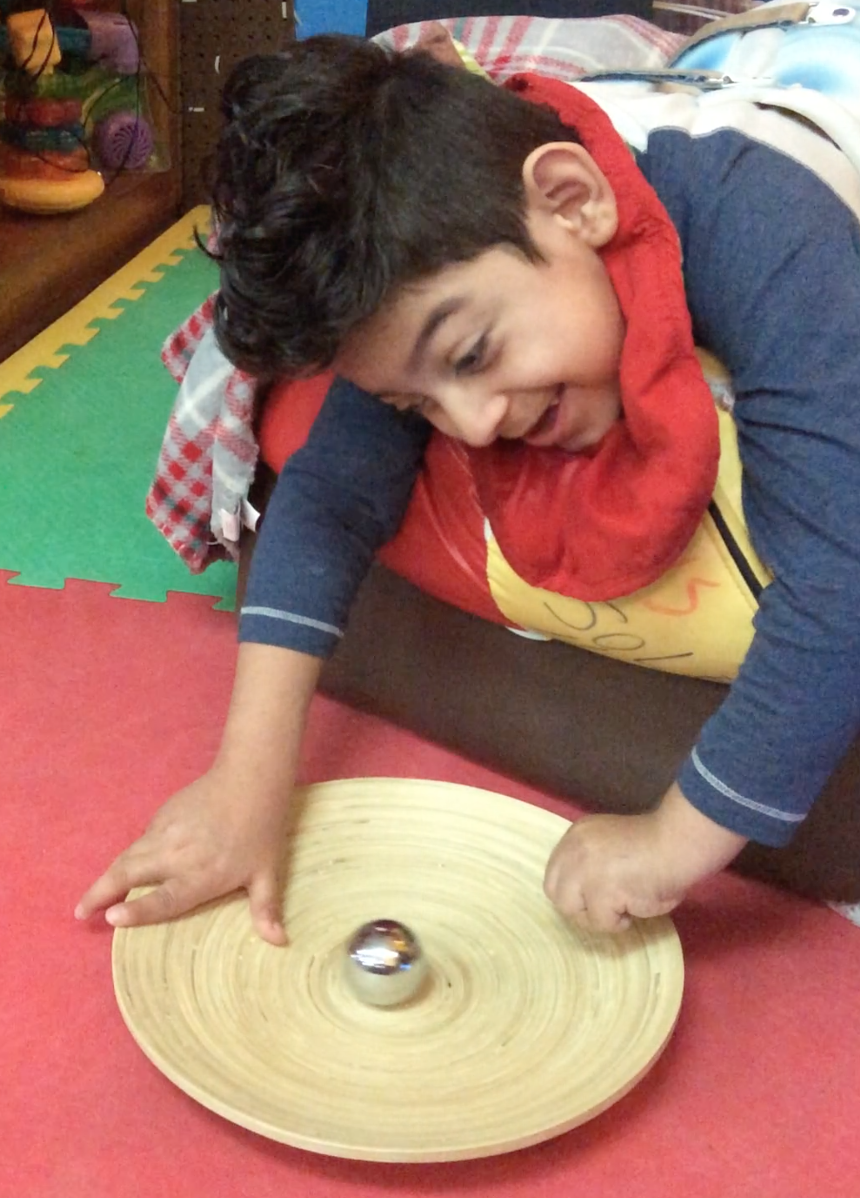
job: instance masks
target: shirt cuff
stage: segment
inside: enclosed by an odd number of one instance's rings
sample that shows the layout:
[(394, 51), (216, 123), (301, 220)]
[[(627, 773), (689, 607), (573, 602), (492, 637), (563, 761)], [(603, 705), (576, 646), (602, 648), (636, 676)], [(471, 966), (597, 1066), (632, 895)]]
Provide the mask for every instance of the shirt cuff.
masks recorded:
[(805, 817), (795, 812), (786, 811), (758, 801), (752, 796), (738, 792), (713, 772), (700, 757), (698, 749), (694, 749), (680, 771), (678, 783), (684, 795), (694, 807), (716, 823), (756, 842), (773, 847), (780, 847), (788, 843)]
[(343, 635), (343, 629), (331, 624), (300, 613), (264, 606), (245, 605), (240, 612), (238, 640), (242, 642), (260, 643), (292, 649), (325, 659), (332, 654)]

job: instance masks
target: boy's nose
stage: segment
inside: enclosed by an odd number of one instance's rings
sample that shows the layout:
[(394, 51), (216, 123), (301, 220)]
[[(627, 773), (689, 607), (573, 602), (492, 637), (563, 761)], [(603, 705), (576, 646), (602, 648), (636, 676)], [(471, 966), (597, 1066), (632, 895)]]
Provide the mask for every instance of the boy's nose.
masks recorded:
[(508, 398), (502, 394), (493, 394), (480, 397), (472, 396), (464, 402), (456, 405), (456, 410), (449, 410), (449, 417), (455, 425), (458, 437), (472, 447), (479, 448), (491, 444), (498, 437), (508, 410)]

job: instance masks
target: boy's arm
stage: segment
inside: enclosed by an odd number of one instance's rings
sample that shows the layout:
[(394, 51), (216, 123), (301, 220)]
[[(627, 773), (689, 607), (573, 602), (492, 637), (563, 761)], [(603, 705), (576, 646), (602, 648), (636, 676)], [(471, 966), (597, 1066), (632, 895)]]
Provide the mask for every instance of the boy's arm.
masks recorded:
[[(274, 943), (283, 943), (281, 871), (282, 852), (303, 730), (324, 657), (336, 646), (356, 591), (377, 548), (395, 533), (405, 510), (429, 434), (427, 423), (413, 415), (404, 415), (339, 380), (332, 387), (307, 443), (281, 474), (259, 536), (240, 625), (240, 646), (233, 694), (220, 750), (212, 769), (164, 804), (143, 836), (121, 855), (81, 898), (75, 914), (82, 919), (105, 907), (109, 922), (122, 927), (175, 917), (207, 900), (241, 887), (248, 891), (253, 922), (260, 936)], [(130, 903), (118, 902), (132, 886), (154, 884), (153, 892)]]
[(632, 817), (594, 816), (575, 824), (556, 850), (547, 875), (547, 889), (566, 913), (588, 927), (610, 930), (624, 925), (626, 913), (653, 914), (673, 908), (688, 887), (728, 863), (749, 838), (776, 847), (789, 841), (860, 728), (860, 360), (855, 325), (860, 311), (860, 233), (856, 217), (821, 180), (796, 162), (733, 131), (693, 139), (675, 130), (652, 134), (642, 165), (681, 234), (688, 300), (697, 340), (717, 354), (732, 373), (744, 477), (744, 511), (757, 551), (776, 576), (761, 598), (752, 645), (723, 705), (706, 724), (677, 781), (653, 813)]
[(292, 647), (319, 656), (329, 655), (342, 637), (356, 593), (378, 549), (396, 533), (405, 512), (432, 428), (416, 412), (401, 413), (343, 380), (334, 381), (306, 443), (286, 464), (268, 505), (258, 537), (240, 620), (239, 640)]
[(856, 321), (860, 306), (860, 233), (856, 216), (819, 177), (790, 158), (728, 131), (688, 143), (685, 163), (675, 161), (675, 197), (686, 191), (683, 211), (678, 197), (672, 214), (682, 233), (688, 299), (698, 340), (718, 355), (733, 375), (743, 479), (744, 511), (756, 549), (776, 577), (761, 596), (752, 645), (724, 704), (707, 723), (678, 780), (692, 804), (714, 821), (767, 845), (787, 844), (860, 729), (860, 442), (860, 358), (856, 346)]
[[(247, 643), (240, 648), (231, 703), (218, 757), (207, 773), (171, 798), (158, 812), (144, 835), (131, 845), (87, 891), (75, 910), (81, 920), (106, 907), (106, 921), (120, 928), (172, 919), (204, 902), (243, 887), (248, 892), (253, 923), (260, 936), (275, 944), (285, 941), (281, 909), (281, 865), (289, 805), (308, 708), (320, 673), (321, 659), (291, 650)], [(155, 888), (136, 900), (121, 901), (131, 888), (150, 885)]]
[(632, 917), (646, 918), (669, 913), (681, 902), (690, 886), (726, 867), (746, 843), (746, 838), (713, 822), (689, 803), (676, 783), (654, 811), (638, 815), (601, 815), (582, 818), (573, 823), (552, 854), (545, 875), (545, 892), (563, 915), (590, 931), (611, 932), (626, 929)]

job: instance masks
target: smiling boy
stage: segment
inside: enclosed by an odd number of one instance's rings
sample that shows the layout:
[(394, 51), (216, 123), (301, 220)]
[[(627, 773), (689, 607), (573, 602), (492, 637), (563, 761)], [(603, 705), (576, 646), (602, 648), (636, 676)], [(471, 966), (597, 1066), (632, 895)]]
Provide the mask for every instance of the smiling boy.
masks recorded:
[[(750, 838), (785, 844), (860, 727), (860, 643), (855, 615), (860, 582), (860, 366), (853, 330), (860, 304), (859, 191), (829, 146), (840, 195), (788, 155), (730, 129), (695, 138), (674, 125), (654, 132), (636, 158), (576, 90), (525, 78), (510, 92), (420, 56), (408, 58), (348, 38), (322, 38), (240, 67), (226, 88), (214, 197), (220, 228), (220, 340), (234, 362), (262, 376), (298, 376), (333, 365), (339, 374), (306, 445), (285, 468), (268, 509), (242, 614), (236, 681), (221, 748), (211, 770), (164, 805), (143, 837), (122, 854), (80, 901), (79, 918), (103, 907), (118, 927), (167, 918), (236, 888), (247, 888), (255, 928), (269, 941), (282, 944), (281, 850), (306, 714), (324, 658), (342, 635), (350, 604), (374, 554), (399, 526), (431, 429), (464, 442), (493, 527), (543, 584), (577, 597), (622, 576), (641, 587), (659, 576), (686, 543), (709, 500), (719, 453), (712, 402), (693, 358), (689, 309), (697, 339), (720, 356), (734, 377), (749, 530), (776, 577), (763, 594), (753, 644), (727, 699), (655, 810), (636, 816), (591, 816), (575, 822), (547, 864), (546, 890), (563, 914), (590, 929), (611, 931), (674, 908), (691, 885), (728, 864)], [(131, 903), (119, 901), (130, 887), (149, 882), (157, 888)], [(587, 149), (576, 130), (598, 129)], [(540, 515), (524, 529), (523, 507)]]
[[(479, 449), (500, 438), (522, 441), (539, 448), (557, 447), (573, 454), (597, 444), (623, 412), (618, 373), (625, 326), (616, 295), (598, 251), (616, 234), (617, 215), (611, 187), (586, 151), (575, 144), (556, 143), (536, 149), (524, 163), (528, 234), (538, 256), (537, 263), (505, 246), (489, 249), (475, 259), (445, 268), (430, 280), (409, 286), (346, 336), (334, 362), (340, 374), (402, 411), (415, 409), (439, 431)], [(543, 202), (546, 194), (564, 189), (569, 217), (560, 222), (558, 208)]]

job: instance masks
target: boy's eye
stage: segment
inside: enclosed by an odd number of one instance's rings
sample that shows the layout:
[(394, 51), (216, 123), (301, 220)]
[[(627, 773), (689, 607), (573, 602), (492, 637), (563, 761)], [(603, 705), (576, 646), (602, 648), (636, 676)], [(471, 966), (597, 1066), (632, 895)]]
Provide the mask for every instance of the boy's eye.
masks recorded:
[(488, 339), (487, 334), (482, 334), (469, 351), (454, 362), (454, 370), (456, 374), (468, 374), (480, 368), (486, 356)]

